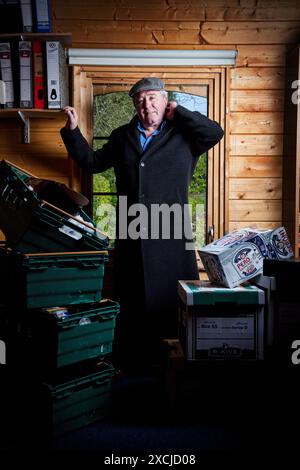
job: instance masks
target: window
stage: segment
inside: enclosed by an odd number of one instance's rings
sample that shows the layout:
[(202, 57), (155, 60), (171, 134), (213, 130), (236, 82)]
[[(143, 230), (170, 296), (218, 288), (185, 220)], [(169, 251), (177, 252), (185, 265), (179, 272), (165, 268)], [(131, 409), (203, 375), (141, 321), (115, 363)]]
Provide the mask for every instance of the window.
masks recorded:
[[(95, 96), (93, 102), (93, 150), (99, 149), (106, 143), (111, 132), (118, 127), (129, 122), (135, 114), (135, 110), (132, 101), (127, 92), (114, 92)], [(111, 238), (110, 246), (113, 246), (115, 237), (114, 230), (114, 209), (117, 203), (117, 196), (114, 170), (111, 168), (100, 174), (93, 175), (92, 190), (92, 199), (93, 219), (101, 231), (108, 233)]]
[[(127, 92), (114, 92), (106, 94), (94, 96), (93, 105), (93, 147), (95, 150), (100, 148), (106, 143), (111, 132), (116, 128), (129, 122), (135, 114), (135, 110), (132, 101)], [(196, 248), (199, 248), (206, 243), (207, 183), (207, 154), (200, 155), (190, 187), (189, 194), (189, 203), (191, 208), (193, 225), (193, 231), (195, 236)], [(110, 230), (112, 227), (112, 218), (109, 212), (111, 206), (116, 207), (117, 196), (114, 172), (112, 168), (100, 174), (93, 175), (93, 219), (102, 231), (109, 232), (110, 235), (114, 237)], [(202, 95), (196, 95), (170, 90), (168, 90), (168, 99), (173, 100), (192, 111), (198, 111), (207, 116), (208, 111), (207, 86), (202, 86), (200, 91)]]
[[(165, 82), (169, 95), (169, 99), (173, 97), (181, 104), (193, 110), (197, 109), (225, 127), (225, 67), (204, 68), (200, 67), (167, 67), (163, 68), (151, 67), (74, 66), (74, 103), (79, 112), (79, 125), (83, 133), (94, 148), (100, 148), (107, 140), (112, 130), (116, 127), (128, 122), (135, 113), (128, 91), (135, 82), (145, 76), (153, 75), (162, 78)], [(225, 176), (224, 139), (200, 158), (190, 188), (189, 200), (194, 210), (197, 205), (198, 216), (202, 217), (202, 223), (193, 218), (197, 247), (210, 241), (209, 236), (209, 231), (212, 226), (216, 239), (224, 234), (226, 221), (225, 200)], [(75, 167), (73, 173), (73, 187), (79, 189), (91, 199), (93, 208), (93, 217), (97, 223), (99, 215), (97, 208), (104, 203), (116, 205), (117, 197), (113, 169), (100, 174), (83, 178)]]

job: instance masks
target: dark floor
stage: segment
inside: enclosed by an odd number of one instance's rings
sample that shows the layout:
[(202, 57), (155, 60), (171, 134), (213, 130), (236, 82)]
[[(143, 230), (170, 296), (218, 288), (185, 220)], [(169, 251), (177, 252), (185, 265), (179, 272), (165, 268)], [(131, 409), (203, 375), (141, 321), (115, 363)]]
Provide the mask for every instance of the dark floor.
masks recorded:
[[(194, 455), (206, 451), (266, 450), (293, 449), (299, 446), (299, 435), (298, 426), (300, 413), (298, 405), (299, 383), (297, 369), (288, 367), (267, 367), (262, 364), (260, 366), (226, 367), (221, 365), (199, 369), (195, 380), (195, 372), (188, 371), (180, 377), (176, 386), (178, 394), (174, 395), (174, 387), (166, 386), (166, 374), (159, 369), (128, 373), (113, 381), (111, 406), (108, 415), (101, 420), (55, 439), (46, 440), (40, 435), (39, 428), (35, 423), (35, 408), (25, 376), (14, 387), (8, 387), (1, 400), (2, 416), (2, 432), (0, 450), (8, 450), (93, 451), (101, 454), (103, 459), (108, 456), (138, 455), (165, 454)], [(2, 377), (2, 385), (17, 378), (4, 373)]]

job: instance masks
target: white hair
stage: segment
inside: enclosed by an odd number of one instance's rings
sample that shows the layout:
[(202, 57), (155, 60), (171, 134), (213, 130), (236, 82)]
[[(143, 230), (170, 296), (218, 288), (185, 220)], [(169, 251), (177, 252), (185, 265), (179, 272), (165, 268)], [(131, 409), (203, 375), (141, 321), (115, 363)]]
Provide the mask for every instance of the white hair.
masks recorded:
[[(155, 91), (159, 91), (160, 94), (165, 97), (168, 102), (168, 92), (165, 90), (152, 90)], [(139, 93), (136, 93), (136, 94), (132, 96), (133, 101), (135, 104), (136, 98)], [(149, 91), (151, 91), (150, 89)]]

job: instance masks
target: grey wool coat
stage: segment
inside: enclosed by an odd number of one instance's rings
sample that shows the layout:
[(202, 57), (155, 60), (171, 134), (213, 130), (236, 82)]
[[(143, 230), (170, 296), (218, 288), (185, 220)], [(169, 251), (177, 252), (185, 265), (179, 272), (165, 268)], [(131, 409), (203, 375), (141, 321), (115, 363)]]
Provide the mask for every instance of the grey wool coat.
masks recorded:
[[(115, 172), (118, 196), (127, 196), (127, 206), (138, 203), (143, 204), (150, 215), (152, 204), (167, 204), (171, 206), (176, 203), (181, 209), (188, 201), (188, 188), (199, 156), (215, 145), (223, 136), (223, 130), (218, 124), (198, 112), (191, 112), (179, 104), (175, 109), (173, 121), (167, 120), (161, 132), (155, 135), (144, 151), (141, 147), (137, 127), (138, 116), (134, 117), (130, 123), (120, 127), (113, 131), (107, 143), (99, 151), (92, 150), (78, 128), (74, 130), (61, 129), (61, 135), (70, 156), (83, 168), (92, 173), (97, 173), (113, 167)], [(186, 235), (182, 229), (182, 237), (174, 236), (174, 222), (171, 226), (169, 239), (163, 237), (161, 225), (155, 236), (151, 238), (151, 221), (149, 216), (145, 224), (141, 223), (141, 238), (137, 240), (117, 239), (115, 247), (117, 282), (120, 300), (126, 302), (130, 296), (133, 302), (139, 290), (144, 289), (145, 306), (149, 309), (175, 309), (177, 304), (177, 281), (181, 279), (198, 279), (195, 251), (186, 249)], [(137, 212), (134, 218), (127, 217), (128, 224), (139, 215)], [(183, 224), (177, 218), (175, 224)]]

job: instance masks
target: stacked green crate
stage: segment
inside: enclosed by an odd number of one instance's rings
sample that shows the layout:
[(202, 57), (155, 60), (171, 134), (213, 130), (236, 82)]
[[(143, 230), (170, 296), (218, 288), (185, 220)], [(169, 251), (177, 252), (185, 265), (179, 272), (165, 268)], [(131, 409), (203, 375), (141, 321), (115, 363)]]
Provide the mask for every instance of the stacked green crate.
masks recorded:
[(48, 382), (43, 384), (44, 388), (46, 408), (42, 411), (47, 413), (50, 418), (47, 422), (48, 428), (52, 436), (56, 437), (94, 422), (103, 418), (107, 415), (108, 406), (110, 402), (111, 384), (111, 379), (114, 372), (112, 365), (104, 363), (92, 372), (69, 380), (65, 380), (61, 383), (52, 384)]
[[(3, 159), (0, 163), (0, 227), (6, 237), (8, 245), (12, 248), (23, 253), (29, 252), (53, 252), (103, 250), (108, 246), (109, 241), (107, 237), (95, 228), (91, 220), (80, 207), (72, 214), (40, 198), (29, 183), (31, 177), (25, 172), (20, 171)], [(74, 212), (74, 204), (71, 205)]]
[(106, 262), (108, 261), (107, 251), (72, 252), (54, 253), (19, 253), (7, 249), (3, 254), (6, 266), (6, 278), (8, 302), (14, 306), (23, 309), (28, 309), (46, 307), (57, 305), (85, 304), (100, 301)]
[(26, 315), (21, 310), (17, 316), (16, 329), (17, 337), (21, 346), (26, 345), (27, 355), (27, 360), (40, 376), (52, 376), (57, 369), (92, 359), (102, 360), (112, 353), (112, 349), (116, 319), (119, 309), (118, 303), (113, 301), (104, 299), (99, 302), (90, 304), (80, 304), (63, 307), (56, 307), (28, 310)]
[[(0, 226), (7, 238), (7, 247), (0, 250), (0, 269), (5, 275), (5, 285), (3, 296), (7, 318), (4, 323), (7, 330), (11, 364), (17, 370), (21, 362), (30, 375), (34, 374), (44, 383), (44, 405), (49, 412), (44, 414), (51, 421), (52, 435), (60, 435), (101, 418), (108, 410), (113, 366), (109, 362), (114, 336), (116, 317), (119, 311), (118, 303), (102, 298), (103, 280), (108, 254), (102, 249), (107, 246), (108, 240), (81, 224), (73, 221), (74, 217), (39, 199), (33, 190), (27, 184), (27, 175), (3, 161), (0, 165)], [(84, 363), (88, 363), (89, 373), (83, 372)], [(90, 221), (81, 210), (81, 220)]]

